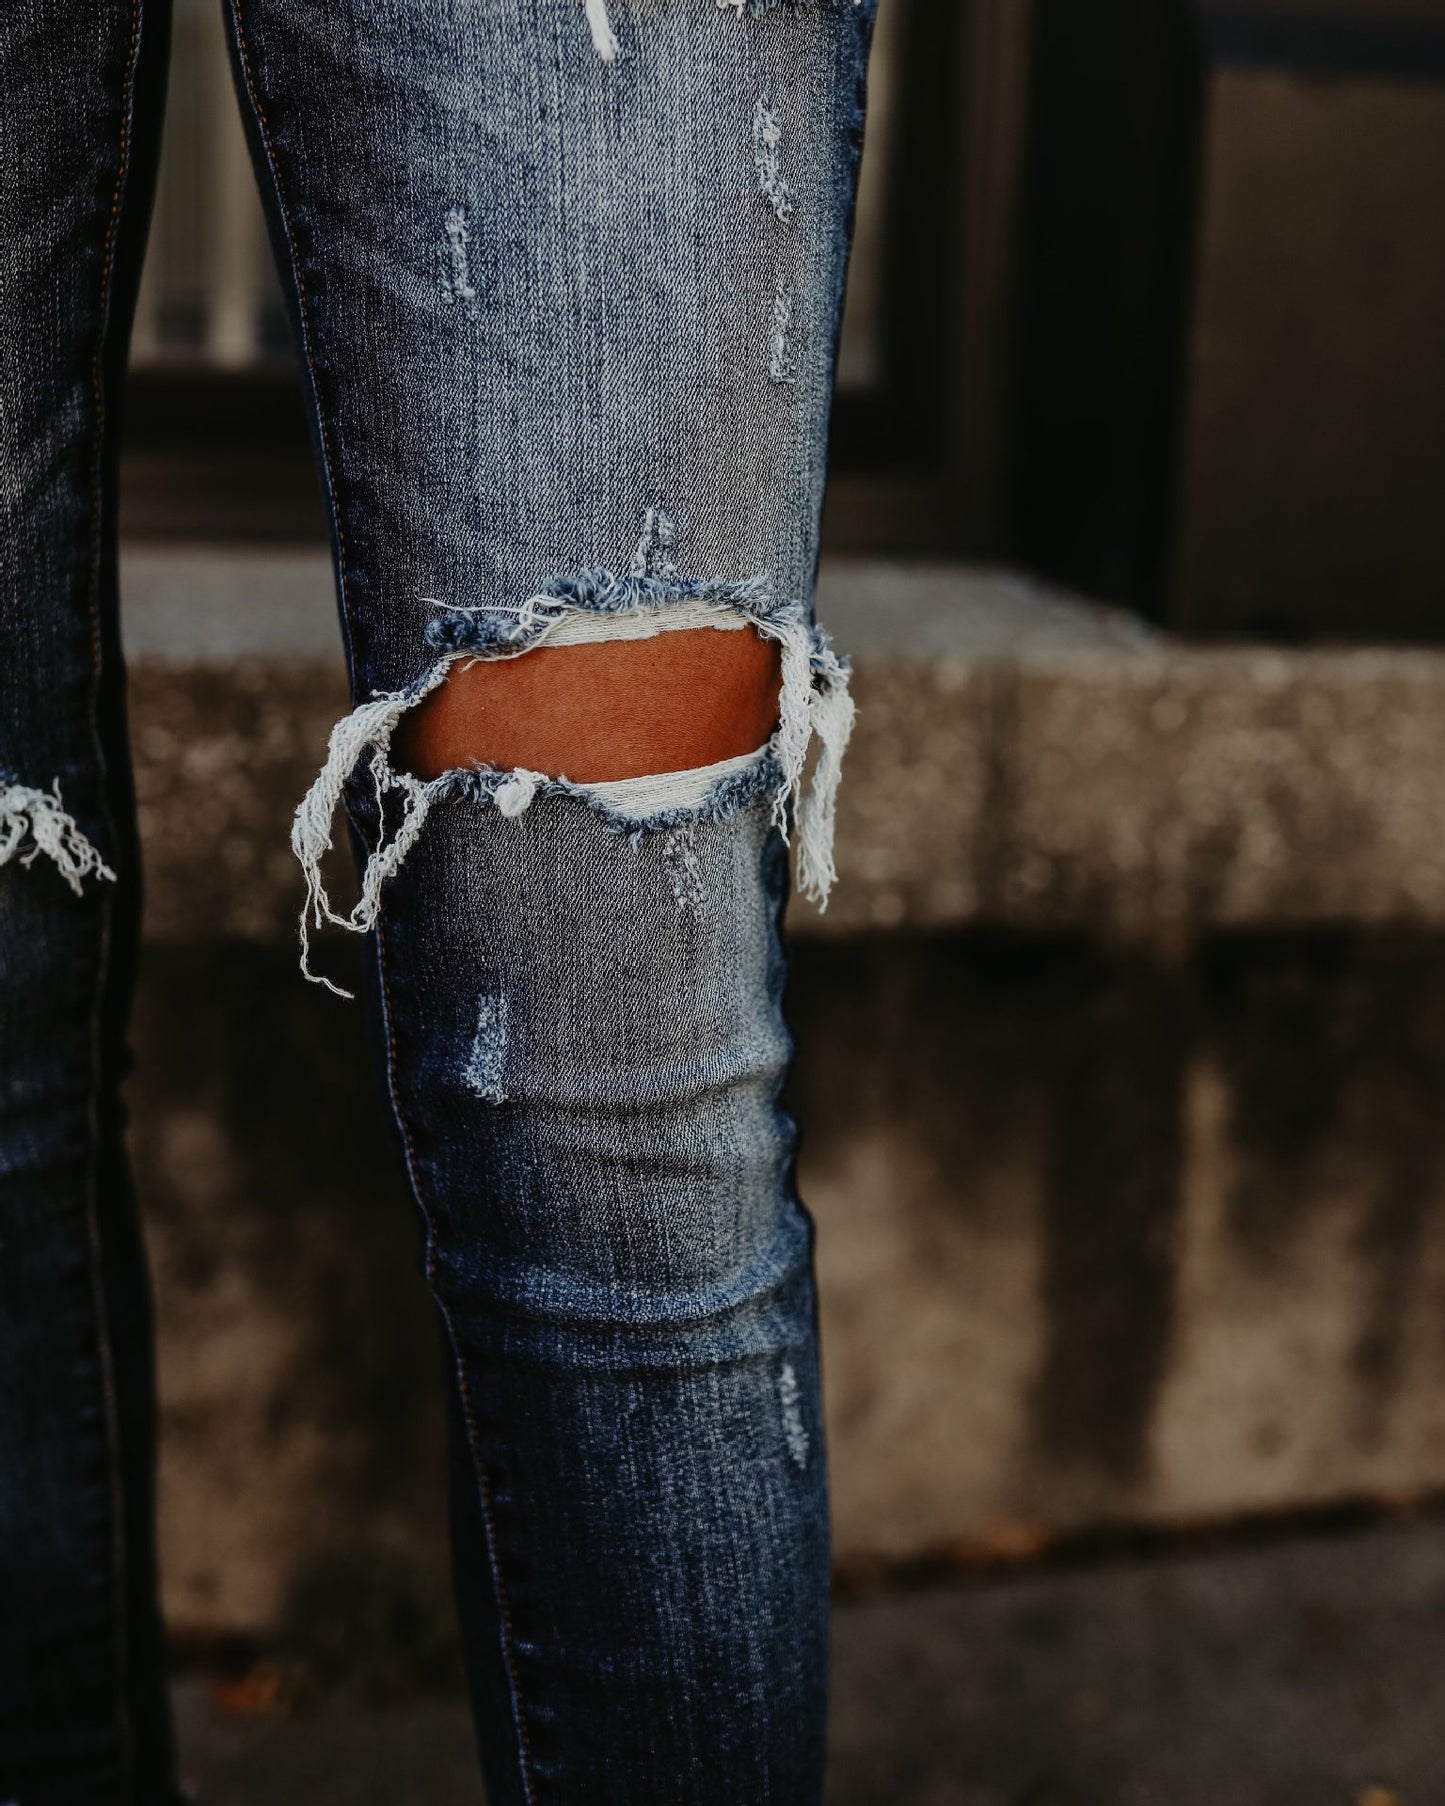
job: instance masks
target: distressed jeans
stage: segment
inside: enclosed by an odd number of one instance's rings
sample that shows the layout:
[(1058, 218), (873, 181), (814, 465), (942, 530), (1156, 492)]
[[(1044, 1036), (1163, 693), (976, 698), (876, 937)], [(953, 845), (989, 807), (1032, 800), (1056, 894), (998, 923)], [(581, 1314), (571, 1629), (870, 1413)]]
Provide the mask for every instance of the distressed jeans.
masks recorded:
[[(237, 86), (286, 291), (330, 518), (341, 629), (354, 698), (295, 817), (305, 969), (325, 982), (331, 924), (363, 935), (379, 1078), (416, 1206), (450, 1398), (454, 1573), (482, 1761), (492, 1806), (813, 1806), (822, 1791), (829, 1553), (810, 1223), (795, 1193), (779, 917), (791, 875), (820, 898), (832, 880), (831, 807), (850, 719), (845, 666), (811, 621), (828, 411), (861, 133), (872, 0), (226, 0)], [(163, 0), (13, 0), (0, 11), (0, 1332), (0, 1802), (52, 1806), (176, 1801), (151, 1518), (154, 1422), (148, 1289), (119, 1101), (141, 904), (115, 579), (116, 410), (154, 172), (168, 41)], [(471, 762), (423, 780), (390, 750), (405, 715), (461, 665), (674, 630), (759, 633), (779, 648), (780, 720), (765, 746), (713, 765), (594, 783)], [(354, 903), (328, 894), (321, 856), (349, 837), (361, 877)]]

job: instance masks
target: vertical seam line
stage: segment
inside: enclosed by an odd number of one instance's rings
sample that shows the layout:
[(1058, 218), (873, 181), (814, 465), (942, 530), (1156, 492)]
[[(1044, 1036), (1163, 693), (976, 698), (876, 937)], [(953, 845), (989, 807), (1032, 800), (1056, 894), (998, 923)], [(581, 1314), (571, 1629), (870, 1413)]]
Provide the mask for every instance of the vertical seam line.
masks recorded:
[(270, 128), (254, 77), (241, 0), (229, 0), (238, 54), (247, 98), (256, 122), (287, 241), (296, 296), (301, 355), (305, 363), (318, 430), (322, 464), (336, 539), (340, 600), (346, 640), (348, 671), (355, 667), (345, 530), (335, 477), (330, 433), (320, 391), (317, 362), (313, 350), (310, 310), (299, 248)]
[[(112, 948), (114, 905), (109, 891), (102, 887), (96, 975), (91, 1011), (88, 1169), (85, 1187), (86, 1236), (108, 1456), (111, 1521), (112, 1610), (114, 1618), (115, 1708), (123, 1789), (129, 1796), (135, 1776), (134, 1732), (130, 1707), (130, 1635), (127, 1578), (127, 1506), (121, 1469), (120, 1429), (111, 1328), (104, 1284), (99, 1215), (100, 1091), (103, 1080), (102, 1013)], [(102, 254), (98, 322), (91, 362), (92, 421), (90, 566), (87, 585), (91, 660), (89, 725), (99, 781), (98, 810), (105, 836), (115, 846), (116, 831), (108, 793), (108, 765), (99, 720), (103, 647), (100, 617), (100, 586), (104, 550), (104, 499), (106, 408), (104, 365), (109, 336), (119, 224), (130, 161), (142, 0), (131, 0), (121, 103), (116, 176), (111, 195)]]
[(425, 1279), (442, 1317), (455, 1369), (486, 1537), (488, 1562), (499, 1610), (502, 1653), (509, 1683), (514, 1725), (517, 1734), (520, 1773), (528, 1806), (536, 1806), (532, 1754), (519, 1676), (516, 1667), (511, 1612), (502, 1571), (487, 1466), (481, 1450), (475, 1409), (451, 1314), (435, 1285), (437, 1229), (422, 1194), (414, 1141), (401, 1106), (396, 1080), (397, 1060), (384, 933), (379, 915), (375, 927), (380, 998), (387, 1055), (387, 1089), (393, 1115), (402, 1137), (410, 1189), (426, 1228)]

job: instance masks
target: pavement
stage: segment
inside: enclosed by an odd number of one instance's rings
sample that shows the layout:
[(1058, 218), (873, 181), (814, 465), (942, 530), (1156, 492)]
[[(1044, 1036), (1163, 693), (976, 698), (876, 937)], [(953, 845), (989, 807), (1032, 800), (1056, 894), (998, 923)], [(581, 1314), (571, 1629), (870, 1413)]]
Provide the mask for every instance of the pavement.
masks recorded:
[[(1427, 1519), (1070, 1565), (1045, 1564), (943, 1584), (875, 1591), (839, 1605), (829, 1806), (1445, 1806), (1445, 1520)], [(464, 1705), (453, 1697), (424, 1697), (384, 1708), (337, 1692), (301, 1710), (234, 1710), (238, 1697), (193, 1674), (177, 1685), (184, 1767), (204, 1806), (482, 1806)]]

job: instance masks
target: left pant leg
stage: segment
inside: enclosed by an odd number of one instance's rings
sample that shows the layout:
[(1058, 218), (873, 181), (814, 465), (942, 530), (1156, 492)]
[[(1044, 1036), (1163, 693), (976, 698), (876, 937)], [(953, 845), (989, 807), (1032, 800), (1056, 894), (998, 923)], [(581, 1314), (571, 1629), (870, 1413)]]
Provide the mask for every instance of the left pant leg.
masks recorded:
[(140, 893), (115, 592), (116, 419), (160, 129), (168, 34), (168, 0), (28, 0), (0, 8), (0, 833), (0, 1800), (31, 1806), (156, 1806), (174, 1799), (174, 1768), (153, 1543), (154, 1414), (148, 1284), (125, 1149), (120, 1095)]
[[(858, 151), (871, 2), (767, 0), (231, 0), (239, 80), (294, 310), (334, 528), (340, 596), (357, 702), (297, 823), (297, 850), (312, 864), (343, 796), (371, 856), (354, 926), (368, 928), (383, 1078), (425, 1230), (425, 1270), (444, 1322), (456, 1436), (457, 1584), (488, 1786), (496, 1805), (621, 1800), (632, 1806), (807, 1806), (821, 1797), (829, 1562), (810, 1227), (793, 1185), (793, 1127), (778, 1101), (789, 1053), (779, 932), (791, 826), (807, 883), (827, 885), (827, 794), (847, 722), (842, 668), (809, 624), (829, 401)], [(657, 785), (567, 785), (542, 774), (459, 769), (422, 784), (388, 757), (405, 712), (457, 662), (681, 626), (762, 632), (783, 651), (782, 726), (758, 753)], [(820, 793), (803, 795), (801, 763), (814, 730), (825, 741)]]

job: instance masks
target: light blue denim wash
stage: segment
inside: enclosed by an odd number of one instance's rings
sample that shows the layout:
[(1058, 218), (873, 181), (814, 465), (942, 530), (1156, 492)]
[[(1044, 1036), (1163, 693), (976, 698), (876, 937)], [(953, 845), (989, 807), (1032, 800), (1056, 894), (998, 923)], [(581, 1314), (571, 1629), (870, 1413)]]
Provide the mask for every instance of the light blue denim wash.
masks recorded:
[[(238, 86), (288, 297), (329, 513), (353, 701), (296, 816), (310, 970), (326, 982), (329, 921), (364, 933), (379, 1072), (421, 1221), (424, 1271), (440, 1312), (451, 1417), (455, 1575), (484, 1770), (492, 1806), (817, 1806), (823, 1774), (829, 1552), (810, 1223), (794, 1190), (794, 1129), (778, 1098), (789, 1058), (779, 926), (793, 844), (802, 885), (821, 898), (832, 880), (831, 805), (851, 716), (844, 666), (810, 622), (828, 416), (858, 157), (873, 0), (227, 0)], [(115, 413), (153, 179), (168, 37), (163, 0), (14, 0), (0, 20), (0, 1014), (0, 1800), (32, 1806), (177, 1800), (154, 1565), (150, 1311), (119, 1103), (140, 901), (115, 592)], [(585, 786), (555, 774), (466, 768), (423, 783), (390, 761), (396, 725), (460, 661), (684, 628), (763, 633), (781, 647), (781, 725), (758, 753), (697, 771)], [(360, 901), (335, 905), (319, 861), (345, 820), (359, 855)]]

